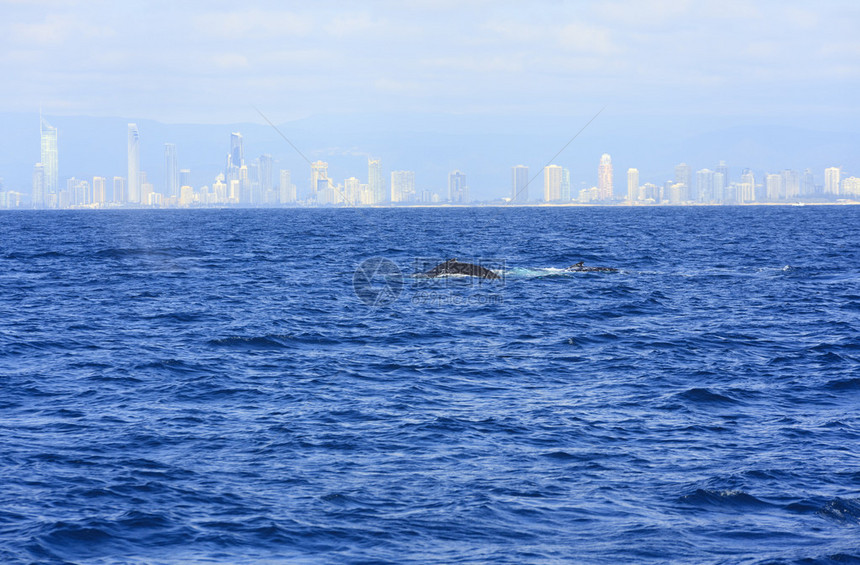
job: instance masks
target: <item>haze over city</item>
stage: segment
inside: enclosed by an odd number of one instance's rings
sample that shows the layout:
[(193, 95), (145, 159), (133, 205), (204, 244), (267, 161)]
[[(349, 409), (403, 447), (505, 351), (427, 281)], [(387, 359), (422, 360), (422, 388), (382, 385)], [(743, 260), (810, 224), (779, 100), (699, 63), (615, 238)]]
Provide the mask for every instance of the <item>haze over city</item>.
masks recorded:
[[(140, 168), (157, 194), (180, 197), (167, 183), (165, 144), (175, 145), (177, 166), (196, 193), (213, 188), (220, 173), (229, 189), (226, 158), (232, 132), (241, 132), (250, 175), (261, 156), (271, 155), (275, 186), (281, 170), (289, 171), (299, 202), (315, 193), (311, 162), (323, 161), (335, 189), (351, 178), (369, 185), (368, 158), (381, 161), (384, 200), (391, 200), (391, 172), (414, 172), (414, 200), (449, 201), (449, 177), (456, 170), (465, 174), (470, 200), (489, 202), (512, 197), (512, 166), (530, 167), (529, 201), (544, 200), (543, 166), (553, 164), (569, 171), (570, 200), (581, 201), (580, 193), (597, 187), (600, 155), (612, 155), (615, 200), (627, 199), (627, 170), (636, 168), (641, 183), (667, 191), (677, 180), (674, 168), (683, 163), (693, 170), (686, 201), (702, 202), (693, 181), (698, 171), (728, 166), (727, 187), (750, 169), (761, 194), (755, 200), (767, 200), (767, 175), (790, 173), (784, 183), (794, 187), (793, 174), (813, 173), (811, 194), (826, 194), (825, 169), (839, 167), (842, 180), (857, 173), (859, 114), (851, 96), (860, 77), (860, 42), (853, 33), (858, 7), (846, 1), (811, 5), (800, 2), (607, 2), (547, 3), (534, 6), (479, 2), (401, 4), (380, 2), (350, 8), (331, 1), (306, 6), (256, 3), (240, 9), (226, 4), (147, 4), (148, 8), (97, 3), (5, 3), (1, 42), (6, 56), (0, 66), (8, 80), (0, 98), (4, 134), (0, 143), (0, 174), (5, 190), (32, 204), (33, 165), (41, 162), (39, 112), (58, 133), (57, 194), (71, 178), (93, 184), (95, 178), (128, 177), (127, 125), (137, 124), (140, 135)], [(604, 111), (555, 159), (551, 159), (602, 107)], [(294, 150), (257, 110), (281, 130), (303, 155)], [(641, 200), (672, 201), (668, 192), (662, 197)], [(732, 196), (717, 201), (750, 201)]]

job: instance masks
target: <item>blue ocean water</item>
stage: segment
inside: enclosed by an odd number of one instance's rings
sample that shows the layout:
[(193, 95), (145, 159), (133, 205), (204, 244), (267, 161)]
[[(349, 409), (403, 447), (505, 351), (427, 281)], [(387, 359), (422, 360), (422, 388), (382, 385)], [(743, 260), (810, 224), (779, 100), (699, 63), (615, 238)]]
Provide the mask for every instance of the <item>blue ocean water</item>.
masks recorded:
[[(7, 212), (0, 219), (0, 563), (129, 563), (859, 563), (860, 545), (860, 207), (808, 207), (104, 211)], [(500, 281), (413, 278), (417, 265), (450, 257), (486, 262), (505, 276)], [(619, 273), (565, 273), (561, 268), (579, 261), (620, 268)]]

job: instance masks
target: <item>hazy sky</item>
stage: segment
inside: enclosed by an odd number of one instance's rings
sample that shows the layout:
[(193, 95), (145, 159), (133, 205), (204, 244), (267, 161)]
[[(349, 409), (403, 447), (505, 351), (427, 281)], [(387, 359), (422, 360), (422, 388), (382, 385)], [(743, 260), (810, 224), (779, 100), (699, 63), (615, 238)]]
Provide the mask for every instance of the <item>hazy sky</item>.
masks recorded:
[(857, 121), (860, 78), (860, 4), (854, 1), (794, 2), (683, 1), (509, 2), (472, 0), (400, 2), (91, 2), (22, 0), (0, 2), (0, 72), (4, 78), (0, 96), (0, 110), (32, 113), (41, 104), (46, 113), (158, 119), (167, 122), (222, 123), (261, 120), (252, 107), (257, 105), (278, 122), (312, 115), (410, 112), (474, 115), (589, 115), (606, 105), (617, 115), (656, 116), (675, 114), (739, 120), (755, 116), (777, 123)]

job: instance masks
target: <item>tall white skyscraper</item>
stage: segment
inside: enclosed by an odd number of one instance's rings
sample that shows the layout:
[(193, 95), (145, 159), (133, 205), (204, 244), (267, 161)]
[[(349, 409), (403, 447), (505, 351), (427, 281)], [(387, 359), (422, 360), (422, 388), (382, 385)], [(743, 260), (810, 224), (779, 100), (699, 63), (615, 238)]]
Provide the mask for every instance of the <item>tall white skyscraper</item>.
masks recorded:
[(281, 204), (295, 203), (297, 199), (295, 186), (291, 182), (291, 174), (289, 170), (280, 170), (279, 189), (279, 200)]
[(766, 177), (766, 196), (768, 201), (776, 201), (782, 199), (784, 195), (783, 177), (779, 174), (768, 174)]
[(816, 190), (815, 182), (813, 173), (811, 169), (807, 168), (803, 173), (801, 194), (806, 195), (811, 195), (815, 194)]
[(610, 154), (603, 154), (601, 157), (598, 172), (598, 196), (599, 200), (605, 201), (612, 200), (614, 188), (613, 185), (613, 171)]
[(40, 115), (41, 162), (44, 173), (44, 195), (57, 193), (58, 189), (58, 151), (57, 147), (58, 133), (56, 128), (52, 126)]
[(169, 143), (165, 143), (165, 168), (164, 189), (166, 197), (178, 197), (180, 184), (176, 150), (175, 144)]
[(262, 154), (259, 159), (259, 178), (261, 194), (263, 203), (273, 203), (276, 199), (274, 193), (274, 171), (273, 158), (271, 154)]
[(319, 160), (311, 164), (312, 169), (311, 190), (312, 198), (318, 201), (318, 203), (324, 203), (320, 200), (325, 200), (327, 189), (331, 182), (328, 177), (327, 171), (328, 163)]
[(415, 200), (415, 182), (414, 171), (391, 171), (391, 202), (410, 202)]
[(627, 174), (627, 201), (631, 203), (638, 200), (639, 184), (639, 171), (635, 168), (629, 168)]
[(458, 170), (456, 170), (449, 173), (448, 182), (448, 198), (450, 202), (457, 203), (466, 203), (470, 201), (468, 192), (468, 188), (466, 184), (466, 175)]
[(825, 170), (825, 179), (824, 190), (826, 194), (834, 195), (838, 195), (840, 191), (840, 185), (841, 169), (838, 167), (831, 167), (826, 169)]
[(243, 138), (240, 132), (233, 132), (231, 135), (231, 146), (229, 158), (230, 164), (234, 167), (239, 168), (244, 165)]
[(685, 201), (691, 199), (692, 181), (692, 168), (685, 163), (681, 163), (675, 166), (675, 175), (674, 184), (681, 184), (682, 186), (681, 190), (680, 201)]
[(113, 188), (112, 201), (118, 203), (123, 203), (127, 201), (126, 180), (125, 178), (117, 176), (113, 177)]
[(782, 174), (783, 178), (784, 198), (791, 200), (796, 199), (800, 194), (800, 174), (794, 170), (785, 170)]
[(106, 183), (106, 178), (97, 176), (93, 177), (92, 190), (92, 203), (99, 205), (103, 205), (107, 202)]
[(561, 200), (561, 191), (562, 167), (555, 165), (547, 165), (544, 170), (544, 201), (549, 202), (557, 202)]
[(517, 165), (512, 168), (512, 183), (511, 202), (516, 203), (523, 203), (528, 202), (529, 198), (528, 188), (529, 180), (529, 167), (522, 165)]
[(561, 200), (564, 202), (569, 202), (571, 199), (571, 194), (570, 173), (569, 169), (563, 167), (562, 171), (561, 192)]
[(135, 123), (128, 123), (128, 191), (127, 189), (128, 202), (136, 204), (141, 203), (140, 164), (140, 139), (138, 129)]
[(385, 191), (384, 180), (382, 173), (381, 160), (379, 159), (368, 158), (368, 183), (370, 192), (372, 196), (372, 204), (378, 204), (385, 201)]
[(745, 169), (741, 177), (741, 187), (740, 185), (741, 192), (738, 198), (739, 202), (747, 203), (756, 201), (756, 183), (754, 175), (752, 171), (748, 169)]
[(45, 181), (45, 174), (44, 167), (41, 163), (37, 163), (34, 168), (33, 177), (33, 183), (31, 197), (33, 206), (37, 208), (45, 207), (44, 206), (46, 202)]
[(714, 172), (708, 168), (697, 171), (696, 176), (696, 191), (695, 200), (701, 203), (707, 203), (713, 201), (713, 194)]

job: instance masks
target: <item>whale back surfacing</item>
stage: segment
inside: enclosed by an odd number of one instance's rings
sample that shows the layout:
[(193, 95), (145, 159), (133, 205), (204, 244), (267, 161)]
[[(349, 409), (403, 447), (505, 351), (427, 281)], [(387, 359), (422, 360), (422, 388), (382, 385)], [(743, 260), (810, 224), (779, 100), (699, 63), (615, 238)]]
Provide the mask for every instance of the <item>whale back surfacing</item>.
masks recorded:
[(493, 271), (482, 266), (464, 262), (461, 262), (456, 259), (449, 259), (444, 262), (437, 265), (432, 269), (424, 273), (424, 275), (431, 278), (446, 275), (462, 275), (490, 279), (500, 279), (500, 276)]

